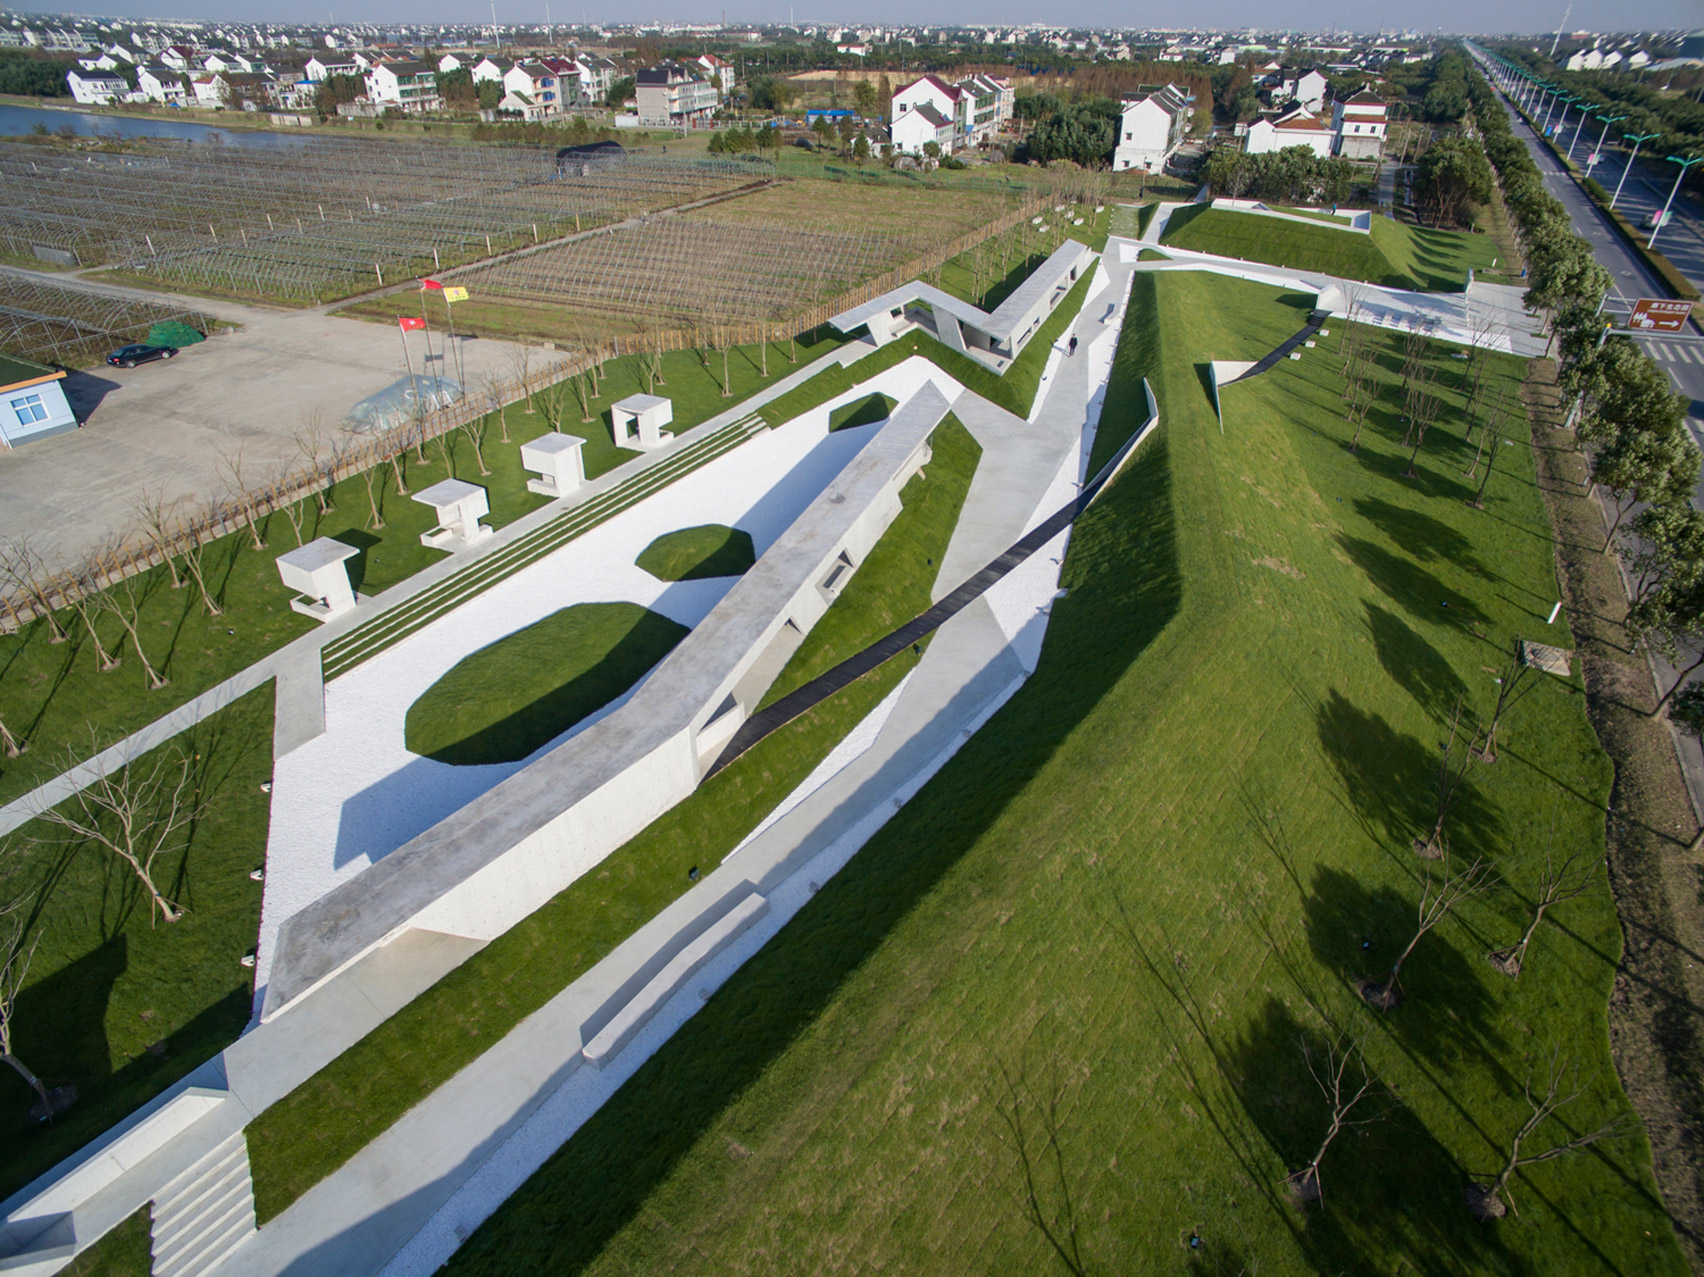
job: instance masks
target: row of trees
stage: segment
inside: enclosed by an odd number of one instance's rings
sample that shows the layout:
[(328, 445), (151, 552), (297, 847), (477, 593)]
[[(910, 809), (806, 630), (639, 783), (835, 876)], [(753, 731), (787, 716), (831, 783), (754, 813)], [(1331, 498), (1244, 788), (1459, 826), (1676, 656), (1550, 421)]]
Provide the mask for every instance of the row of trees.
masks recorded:
[[(1651, 713), (1660, 714), (1704, 660), (1704, 516), (1689, 505), (1700, 476), (1700, 455), (1684, 429), (1685, 404), (1656, 363), (1625, 336), (1611, 335), (1598, 309), (1611, 281), (1571, 224), (1560, 202), (1548, 193), (1525, 147), (1515, 139), (1488, 83), (1476, 74), (1471, 87), (1477, 120), (1527, 255), (1529, 274), (1528, 304), (1551, 312), (1551, 337), (1561, 359), (1560, 384), (1573, 398), (1578, 441), (1588, 460), (1589, 483), (1608, 492), (1611, 510), (1603, 551), (1613, 550), (1629, 513), (1643, 508), (1633, 523), (1634, 592), (1627, 624), (1637, 640), (1663, 653), (1679, 669), (1679, 677), (1660, 695)], [(1704, 727), (1704, 693), (1693, 693), (1682, 705)]]
[(1203, 172), (1212, 194), (1240, 198), (1246, 196), (1270, 201), (1333, 204), (1348, 200), (1354, 185), (1355, 167), (1348, 159), (1317, 156), (1309, 146), (1298, 146), (1252, 155), (1232, 146), (1220, 146), (1210, 154)]

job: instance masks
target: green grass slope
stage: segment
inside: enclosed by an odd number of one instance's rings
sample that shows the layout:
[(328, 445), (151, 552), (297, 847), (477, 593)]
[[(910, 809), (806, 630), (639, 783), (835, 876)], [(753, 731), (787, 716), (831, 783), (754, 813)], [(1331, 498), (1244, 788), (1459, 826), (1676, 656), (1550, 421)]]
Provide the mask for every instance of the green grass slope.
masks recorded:
[(712, 524), (678, 530), (658, 537), (636, 557), (637, 566), (661, 580), (678, 581), (741, 575), (755, 563), (754, 547), (749, 533), (722, 525)]
[(1496, 249), (1488, 237), (1405, 225), (1383, 217), (1374, 217), (1370, 235), (1313, 226), (1202, 204), (1173, 210), (1161, 242), (1169, 246), (1361, 280), (1392, 287), (1442, 291), (1462, 291), (1468, 268), (1490, 268)]
[(636, 603), (584, 603), (560, 610), (470, 654), (445, 673), (410, 706), (405, 719), (405, 745), (412, 753), (453, 765), (466, 766), (520, 761), (562, 732), (626, 692), (688, 633), (687, 628)]
[[(1580, 1155), (1531, 1167), (1512, 1184), (1519, 1215), (1482, 1226), (1463, 1207), (1465, 1175), (1497, 1165), (1501, 1138), (1523, 1119), (1522, 1080), (1556, 1050), (1578, 1064), (1586, 1095), (1565, 1114), (1569, 1132), (1630, 1111), (1610, 1063), (1606, 1008), (1621, 942), (1603, 875), (1541, 928), (1518, 983), (1493, 971), (1483, 954), (1518, 937), (1547, 845), (1599, 855), (1609, 769), (1589, 730), (1577, 682), (1544, 678), (1504, 721), (1499, 761), (1478, 771), (1449, 831), (1459, 853), (1486, 853), (1510, 888), (1470, 905), (1421, 942), (1405, 970), (1406, 1003), (1387, 1015), (1361, 1004), (1351, 982), (1380, 972), (1407, 940), (1422, 883), (1409, 842), (1423, 824), (1449, 706), (1489, 707), (1494, 670), (1518, 633), (1570, 641), (1543, 621), (1555, 589), (1548, 529), (1525, 445), (1502, 448), (1483, 512), (1469, 508), (1460, 422), (1449, 415), (1427, 440), (1416, 480), (1404, 479), (1393, 346), (1384, 350), (1386, 394), (1355, 454), (1344, 448), (1340, 367), (1328, 346), (1230, 394), (1221, 436), (1199, 370), (1208, 357), (1253, 358), (1295, 329), (1295, 308), (1251, 283), (1172, 274), (1139, 281), (1123, 340), (1097, 452), (1136, 426), (1139, 375), (1152, 377), (1164, 425), (1076, 528), (1045, 649), (1032, 681), (474, 1236), (448, 1267), (452, 1274), (669, 1271), (1050, 1271), (1148, 1272), (1681, 1273), (1638, 1128)], [(1324, 1161), (1324, 1205), (1305, 1215), (1282, 1192), (1283, 1177), (1314, 1151), (1327, 1114), (1298, 1047), (1340, 1033), (1363, 1039), (1382, 1120), (1344, 1135)], [(1500, 360), (1495, 379), (1507, 391), (1519, 366)]]

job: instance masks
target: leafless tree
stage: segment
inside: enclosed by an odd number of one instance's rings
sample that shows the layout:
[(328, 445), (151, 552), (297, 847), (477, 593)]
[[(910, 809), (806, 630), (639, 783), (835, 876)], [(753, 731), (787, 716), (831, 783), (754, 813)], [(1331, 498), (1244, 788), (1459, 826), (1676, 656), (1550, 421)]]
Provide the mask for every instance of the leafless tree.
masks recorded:
[(1481, 857), (1477, 857), (1464, 870), (1453, 870), (1446, 856), (1435, 877), (1429, 865), (1424, 872), (1422, 892), (1417, 906), (1415, 930), (1410, 940), (1394, 961), (1383, 982), (1369, 980), (1361, 982), (1359, 991), (1368, 1004), (1388, 1012), (1400, 1005), (1402, 998), (1400, 975), (1402, 967), (1423, 938), (1463, 902), (1490, 889), (1496, 882), (1494, 875)]
[(156, 690), (165, 687), (170, 681), (155, 669), (144, 650), (139, 631), (139, 617), (141, 601), (137, 594), (136, 577), (125, 577), (110, 581), (107, 587), (93, 596), (96, 606), (114, 616), (131, 639), (133, 647), (148, 679), (150, 689)]
[(1015, 1077), (1003, 1061), (999, 1067), (1005, 1093), (996, 1100), (996, 1110), (1006, 1130), (1006, 1140), (1017, 1160), (1022, 1179), (1021, 1198), (1025, 1217), (1042, 1235), (1069, 1273), (1081, 1275), (1087, 1272), (1077, 1234), (1078, 1221), (1062, 1144), (1060, 1105), (1062, 1089), (1056, 1076), (1046, 1097), (1038, 1102), (1025, 1078)]
[(1416, 478), (1415, 462), (1427, 432), (1437, 417), (1441, 402), (1431, 378), (1425, 369), (1421, 369), (1409, 383), (1406, 395), (1406, 412), (1408, 427), (1403, 443), (1413, 445), (1404, 476)]
[(162, 493), (150, 493), (144, 490), (135, 503), (134, 510), (139, 524), (154, 554), (158, 556), (167, 568), (172, 590), (181, 589), (186, 582), (175, 561), (175, 547), (180, 535), (174, 527), (173, 515), (176, 503), (168, 503)]
[(1422, 857), (1431, 860), (1440, 859), (1444, 853), (1444, 833), (1448, 817), (1462, 796), (1467, 773), (1475, 759), (1475, 751), (1464, 721), (1464, 711), (1459, 697), (1452, 710), (1446, 742), (1440, 756), (1434, 787), (1435, 807), (1434, 825), (1426, 837), (1414, 839), (1413, 850)]
[[(483, 445), (488, 427), (488, 418), (482, 413), (459, 423), (457, 428), (473, 448), (481, 477), (489, 476), (491, 472), (483, 457)], [(560, 390), (552, 391), (552, 406), (557, 409), (551, 423), (554, 428), (560, 416), (557, 401), (560, 395)]]
[(1476, 748), (1476, 761), (1490, 765), (1496, 762), (1496, 739), (1504, 714), (1527, 695), (1534, 685), (1531, 678), (1532, 669), (1523, 658), (1519, 639), (1497, 675), (1497, 691), (1490, 722)]
[(0, 719), (0, 747), (7, 758), (15, 758), (28, 749), (28, 741), (20, 739), (10, 731), (4, 721)]
[(26, 940), (24, 919), (18, 905), (14, 904), (6, 912), (0, 926), (0, 1060), (14, 1070), (38, 1097), (44, 1114), (51, 1116), (55, 1108), (45, 1084), (16, 1054), (14, 1039), (17, 1004), (40, 938), (40, 932)]
[(1291, 1193), (1304, 1205), (1316, 1203), (1322, 1199), (1320, 1167), (1332, 1143), (1346, 1130), (1381, 1120), (1383, 1112), (1355, 1114), (1357, 1108), (1376, 1088), (1378, 1079), (1368, 1070), (1359, 1043), (1340, 1038), (1327, 1042), (1323, 1052), (1312, 1049), (1304, 1039), (1301, 1049), (1310, 1073), (1330, 1108), (1330, 1115), (1319, 1146), (1307, 1165), (1288, 1176)]
[(1480, 485), (1473, 500), (1467, 504), (1472, 508), (1484, 510), (1484, 494), (1495, 465), (1497, 451), (1502, 439), (1506, 418), (1504, 414), (1500, 414), (1490, 422), (1487, 428), (1489, 439), (1481, 441), (1486, 442), (1488, 450), (1484, 474), (1480, 477)]
[(386, 478), (381, 464), (363, 468), (360, 473), (369, 504), (369, 518), (367, 526), (370, 530), (383, 530), (385, 523), (382, 514), (383, 496)]
[(1472, 478), (1476, 472), (1489, 440), (1494, 435), (1500, 437), (1508, 411), (1505, 403), (1500, 397), (1484, 414), (1486, 427), (1481, 431), (1474, 458), (1467, 470), (1463, 472), (1464, 477)]
[(580, 405), (582, 415), (581, 420), (582, 424), (592, 422), (591, 404), (593, 396), (593, 389), (591, 385), (591, 373), (589, 369), (572, 378), (573, 388)]
[(122, 662), (116, 651), (108, 651), (100, 634), (97, 621), (105, 610), (102, 603), (103, 592), (92, 565), (85, 562), (74, 578), (68, 591), (72, 607), (83, 624), (94, 647), (99, 671), (104, 673), (117, 669)]
[(241, 446), (234, 449), (223, 448), (218, 452), (215, 464), (230, 503), (248, 528), (252, 546), (257, 551), (264, 550), (265, 544), (261, 534), (261, 519), (257, 500), (244, 474), (244, 460)]
[(53, 599), (56, 586), (53, 577), (33, 547), (25, 540), (11, 539), (0, 543), (0, 559), (6, 575), (15, 583), (36, 612), (47, 623), (51, 644), (63, 643), (68, 637), (68, 633), (57, 617)]
[[(323, 464), (322, 453), (324, 449), (325, 433), (322, 410), (316, 408), (312, 412), (304, 414), (300, 426), (292, 432), (294, 440), (305, 461), (308, 472), (318, 478), (323, 477)], [(328, 484), (321, 483), (316, 489), (314, 494), (320, 515), (325, 515), (332, 507), (332, 494)]]
[[(205, 812), (198, 798), (192, 761), (174, 746), (164, 746), (145, 759), (125, 759), (114, 769), (102, 764), (99, 749), (92, 749), (89, 765), (96, 773), (92, 781), (56, 807), (43, 808), (37, 817), (64, 831), (69, 842), (99, 847), (128, 866), (150, 898), (150, 917), (157, 915), (167, 923), (179, 921), (185, 910), (162, 893), (153, 878), (156, 862), (184, 849), (186, 832)], [(67, 758), (68, 768), (84, 764), (74, 753)]]
[(1590, 889), (1603, 862), (1601, 857), (1583, 858), (1576, 852), (1556, 860), (1553, 846), (1547, 847), (1545, 865), (1537, 880), (1530, 922), (1517, 944), (1487, 954), (1488, 960), (1499, 971), (1513, 979), (1518, 979), (1522, 972), (1525, 952), (1549, 909), (1560, 903), (1579, 897)]
[(517, 389), (526, 397), (526, 411), (530, 413), (535, 411), (530, 376), (534, 349), (525, 342), (508, 342), (504, 347), (505, 359), (517, 385)]
[(1512, 1194), (1508, 1190), (1509, 1181), (1520, 1168), (1564, 1157), (1618, 1133), (1624, 1123), (1621, 1114), (1594, 1128), (1535, 1153), (1525, 1152), (1525, 1144), (1562, 1109), (1578, 1100), (1587, 1088), (1578, 1082), (1578, 1067), (1563, 1061), (1559, 1050), (1554, 1050), (1541, 1081), (1536, 1084), (1530, 1066), (1522, 1089), (1529, 1113), (1507, 1140), (1507, 1152), (1498, 1171), (1475, 1178), (1485, 1182), (1472, 1182), (1464, 1189), (1464, 1197), (1471, 1212), (1482, 1221), (1500, 1218), (1515, 1207)]

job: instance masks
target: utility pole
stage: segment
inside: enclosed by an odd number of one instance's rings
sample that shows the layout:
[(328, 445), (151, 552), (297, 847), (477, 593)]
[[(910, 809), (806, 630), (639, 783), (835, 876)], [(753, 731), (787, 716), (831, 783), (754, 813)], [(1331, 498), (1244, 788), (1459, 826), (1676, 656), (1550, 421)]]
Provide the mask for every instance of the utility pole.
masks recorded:
[(1599, 146), (1595, 149), (1592, 156), (1588, 156), (1587, 165), (1588, 173), (1594, 165), (1593, 155), (1597, 160), (1601, 160), (1607, 137), (1607, 132), (1610, 125), (1630, 117), (1625, 115), (1617, 116), (1603, 115), (1598, 117), (1604, 122), (1604, 128), (1600, 138)]
[(1553, 40), (1552, 46), (1549, 55), (1550, 60), (1554, 61), (1555, 52), (1561, 35), (1568, 22), (1571, 12), (1571, 3), (1565, 10), (1564, 16)]

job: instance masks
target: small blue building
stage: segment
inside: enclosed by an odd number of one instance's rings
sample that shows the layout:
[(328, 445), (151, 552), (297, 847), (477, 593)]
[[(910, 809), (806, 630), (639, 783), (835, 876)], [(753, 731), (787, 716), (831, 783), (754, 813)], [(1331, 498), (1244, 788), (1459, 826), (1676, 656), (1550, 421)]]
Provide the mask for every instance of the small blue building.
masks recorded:
[(79, 425), (62, 390), (66, 372), (11, 355), (0, 354), (0, 447), (7, 448), (74, 429)]

